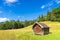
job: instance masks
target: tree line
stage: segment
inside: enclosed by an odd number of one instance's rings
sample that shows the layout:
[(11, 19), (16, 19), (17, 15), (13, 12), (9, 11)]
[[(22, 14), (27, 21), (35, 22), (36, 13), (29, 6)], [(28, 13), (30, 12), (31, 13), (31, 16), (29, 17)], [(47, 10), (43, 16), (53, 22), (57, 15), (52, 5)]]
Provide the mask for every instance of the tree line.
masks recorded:
[(4, 30), (13, 29), (23, 28), (33, 24), (34, 22), (32, 20), (26, 21), (28, 20), (22, 21), (18, 21), (20, 20), (14, 21), (16, 20), (9, 20), (11, 21), (0, 22), (0, 30)]
[(60, 7), (56, 8), (55, 8), (50, 11), (47, 11), (46, 15), (43, 15), (43, 14), (37, 17), (36, 19), (27, 21), (27, 20), (24, 21), (16, 20), (17, 21), (13, 20), (2, 22), (0, 22), (0, 30), (13, 29), (23, 28), (33, 24), (36, 22), (45, 21), (59, 21), (60, 23)]
[(53, 8), (51, 11), (47, 11), (47, 14), (46, 15), (42, 15), (40, 16), (36, 19), (38, 22), (43, 21), (56, 21), (60, 22), (60, 7), (56, 8)]

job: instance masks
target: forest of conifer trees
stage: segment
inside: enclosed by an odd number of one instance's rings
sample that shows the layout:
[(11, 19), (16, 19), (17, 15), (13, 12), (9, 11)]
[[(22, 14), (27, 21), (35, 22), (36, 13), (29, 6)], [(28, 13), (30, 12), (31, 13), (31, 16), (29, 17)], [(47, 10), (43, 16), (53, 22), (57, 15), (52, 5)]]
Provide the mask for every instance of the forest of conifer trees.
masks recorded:
[(33, 24), (36, 22), (45, 21), (56, 21), (60, 22), (60, 7), (52, 9), (52, 11), (47, 11), (46, 15), (44, 15), (42, 14), (41, 16), (37, 17), (37, 19), (26, 21), (28, 20), (23, 21), (17, 20), (15, 20), (17, 21), (13, 20), (2, 22), (0, 22), (0, 30), (13, 29), (23, 28)]

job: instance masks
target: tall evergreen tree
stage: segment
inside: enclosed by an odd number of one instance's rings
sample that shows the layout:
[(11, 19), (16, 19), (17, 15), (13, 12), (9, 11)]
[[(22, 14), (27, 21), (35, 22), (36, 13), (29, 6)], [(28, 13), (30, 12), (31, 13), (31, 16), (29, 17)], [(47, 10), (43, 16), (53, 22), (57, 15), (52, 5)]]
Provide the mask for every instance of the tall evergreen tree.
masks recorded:
[(51, 21), (51, 12), (48, 11), (47, 14), (47, 21)]

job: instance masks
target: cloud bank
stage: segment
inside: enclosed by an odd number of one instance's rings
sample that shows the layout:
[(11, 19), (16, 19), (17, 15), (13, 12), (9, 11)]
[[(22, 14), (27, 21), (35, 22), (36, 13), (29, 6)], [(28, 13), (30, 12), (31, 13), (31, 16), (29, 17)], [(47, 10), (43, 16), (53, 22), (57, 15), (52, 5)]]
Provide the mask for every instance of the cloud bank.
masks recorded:
[(4, 22), (10, 20), (7, 18), (0, 18), (0, 22)]

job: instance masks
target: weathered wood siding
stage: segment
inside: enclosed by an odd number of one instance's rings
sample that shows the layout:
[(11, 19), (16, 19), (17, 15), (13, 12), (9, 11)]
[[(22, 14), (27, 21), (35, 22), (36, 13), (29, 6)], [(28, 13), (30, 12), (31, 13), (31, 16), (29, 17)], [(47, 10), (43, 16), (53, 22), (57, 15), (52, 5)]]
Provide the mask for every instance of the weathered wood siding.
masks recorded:
[(36, 34), (43, 34), (43, 31), (39, 25), (36, 25), (34, 28), (35, 35)]

